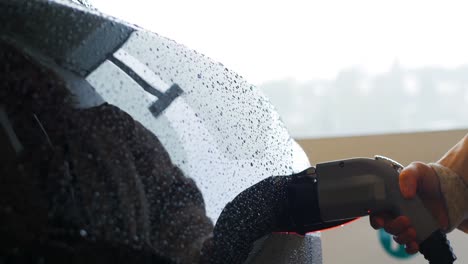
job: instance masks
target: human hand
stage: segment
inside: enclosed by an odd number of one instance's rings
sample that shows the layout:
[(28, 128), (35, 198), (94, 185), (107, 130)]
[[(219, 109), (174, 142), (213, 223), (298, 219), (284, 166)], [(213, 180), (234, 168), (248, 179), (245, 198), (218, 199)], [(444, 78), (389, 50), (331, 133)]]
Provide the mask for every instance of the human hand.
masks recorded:
[[(441, 191), (439, 179), (435, 171), (427, 164), (419, 162), (414, 162), (403, 169), (399, 176), (399, 183), (402, 196), (406, 199), (413, 199), (418, 195), (427, 209), (430, 211), (439, 224), (442, 229), (446, 229), (448, 225), (448, 215), (443, 196)], [(370, 225), (375, 229), (384, 228), (386, 232), (394, 235), (394, 240), (398, 243), (406, 246), (406, 252), (410, 254), (418, 253), (419, 246), (416, 240), (416, 232), (414, 227), (409, 218), (405, 216), (399, 216), (395, 218), (386, 213), (370, 214)]]

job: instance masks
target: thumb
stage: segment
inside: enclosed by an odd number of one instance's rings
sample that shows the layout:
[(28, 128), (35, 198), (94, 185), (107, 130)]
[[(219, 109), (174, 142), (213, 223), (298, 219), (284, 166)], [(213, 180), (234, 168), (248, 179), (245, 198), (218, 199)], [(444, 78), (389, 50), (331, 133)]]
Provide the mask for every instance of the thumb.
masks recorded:
[(417, 162), (413, 162), (402, 170), (399, 176), (399, 184), (402, 195), (405, 199), (413, 199), (416, 195), (418, 189), (418, 185), (419, 185), (424, 174), (424, 169), (420, 166), (424, 164)]

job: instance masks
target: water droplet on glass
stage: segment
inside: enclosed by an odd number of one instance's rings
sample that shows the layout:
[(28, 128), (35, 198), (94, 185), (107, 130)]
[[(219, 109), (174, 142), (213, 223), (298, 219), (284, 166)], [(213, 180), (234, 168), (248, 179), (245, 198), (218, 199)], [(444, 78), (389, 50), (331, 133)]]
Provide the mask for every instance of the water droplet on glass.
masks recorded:
[(88, 233), (87, 232), (86, 230), (82, 229), (79, 231), (80, 235), (80, 236), (85, 237), (86, 237)]

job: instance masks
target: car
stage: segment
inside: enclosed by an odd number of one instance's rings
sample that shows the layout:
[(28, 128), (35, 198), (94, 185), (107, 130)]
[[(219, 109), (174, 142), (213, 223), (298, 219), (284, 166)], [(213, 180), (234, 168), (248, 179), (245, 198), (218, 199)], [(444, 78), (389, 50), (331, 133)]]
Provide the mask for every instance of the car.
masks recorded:
[[(6, 87), (0, 95), (0, 111), (2, 146), (2, 175), (6, 175), (1, 186), (0, 238), (3, 262), (24, 260), (26, 255), (48, 263), (71, 258), (78, 262), (124, 262), (126, 257), (131, 260), (189, 263), (203, 260), (200, 252), (224, 206), (242, 191), (260, 180), (273, 175), (288, 175), (302, 170), (310, 165), (305, 153), (291, 137), (274, 108), (262, 92), (222, 64), (160, 35), (105, 15), (96, 10), (68, 1), (52, 1), (0, 0), (2, 74), (0, 78)], [(319, 234), (302, 237), (285, 234), (276, 234), (259, 241), (250, 256), (250, 262), (265, 261), (264, 249), (276, 248), (269, 258), (294, 254), (297, 261), (321, 263), (321, 244)]]

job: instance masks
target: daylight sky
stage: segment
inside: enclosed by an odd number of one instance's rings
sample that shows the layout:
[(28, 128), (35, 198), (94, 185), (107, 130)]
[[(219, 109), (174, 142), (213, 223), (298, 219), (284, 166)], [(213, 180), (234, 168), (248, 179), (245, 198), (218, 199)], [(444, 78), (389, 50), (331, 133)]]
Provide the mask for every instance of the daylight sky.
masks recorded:
[(407, 69), (434, 65), (451, 68), (468, 63), (468, 35), (466, 31), (468, 20), (466, 13), (468, 1), (424, 1), (406, 0), (378, 1), (374, 0), (280, 1), (239, 0), (235, 1), (208, 0), (186, 1), (174, 0), (166, 1), (144, 0), (89, 0), (98, 8), (104, 12), (136, 24), (179, 42), (212, 58), (244, 76), (247, 80), (255, 84), (260, 84), (267, 81), (289, 78), (301, 81), (326, 78), (334, 78), (339, 71), (351, 67), (358, 67), (370, 73), (386, 72), (396, 62)]

